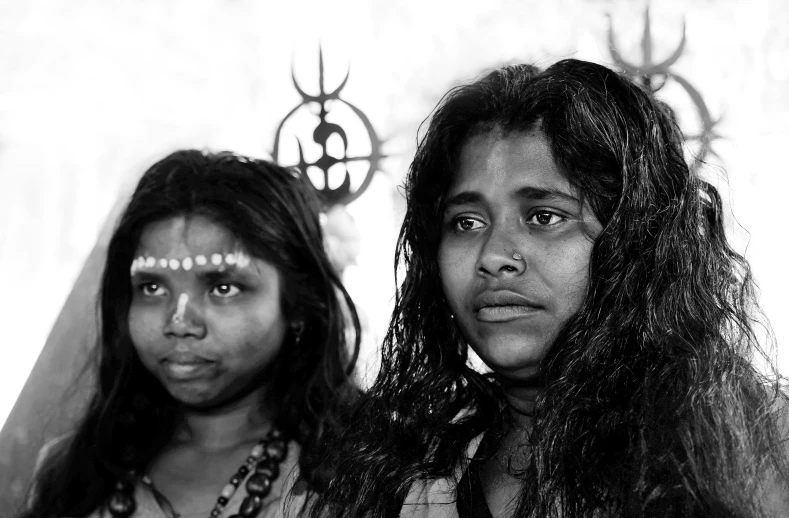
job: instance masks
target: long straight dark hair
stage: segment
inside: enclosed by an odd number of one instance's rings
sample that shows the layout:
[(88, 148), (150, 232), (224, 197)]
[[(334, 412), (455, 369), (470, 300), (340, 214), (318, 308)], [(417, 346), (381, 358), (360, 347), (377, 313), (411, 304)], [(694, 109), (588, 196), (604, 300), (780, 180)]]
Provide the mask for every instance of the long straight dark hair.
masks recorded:
[(350, 376), (359, 351), (360, 327), (354, 304), (331, 266), (324, 249), (319, 217), (320, 203), (308, 179), (290, 170), (265, 161), (232, 154), (189, 150), (175, 152), (152, 166), (142, 177), (110, 241), (100, 292), (100, 338), (96, 350), (97, 386), (86, 413), (66, 447), (50, 456), (34, 482), (34, 502), (22, 517), (83, 516), (105, 506), (115, 484), (133, 471), (142, 472), (175, 432), (174, 401), (138, 359), (128, 331), (128, 314), (132, 295), (129, 271), (141, 234), (149, 224), (172, 217), (201, 215), (226, 228), (254, 255), (274, 264), (283, 277), (282, 306), (286, 319), (304, 321), (303, 334), (297, 344), (291, 328), (271, 371), (270, 404), (277, 409), (276, 424), (290, 437), (296, 439), (302, 447), (299, 463), (302, 475), (317, 488), (326, 483), (317, 469), (322, 433), (340, 426), (340, 409), (359, 394)]
[(543, 517), (652, 516), (761, 516), (765, 494), (786, 489), (787, 462), (777, 423), (785, 406), (777, 372), (762, 374), (752, 364), (753, 357), (767, 357), (757, 338), (760, 316), (748, 262), (727, 243), (721, 198), (712, 185), (690, 171), (683, 156), (683, 138), (669, 109), (627, 78), (601, 65), (566, 59), (543, 71), (528, 65), (508, 66), (448, 93), (434, 112), (406, 178), (407, 209), (397, 248), (396, 271), (404, 272), (382, 354), (382, 366), (376, 381), (355, 407), (355, 424), (340, 437), (329, 460), (337, 473), (328, 490), (314, 501), (313, 517), (397, 517), (410, 487), (419, 480), (452, 476), (471, 439), (490, 428), (504, 404), (496, 379), (476, 373), (468, 364), (468, 349), (450, 317), (441, 286), (437, 257), (443, 200), (458, 166), (460, 151), (471, 135), (497, 130), (513, 133), (537, 129), (545, 135), (557, 165), (589, 204), (604, 228), (592, 247), (589, 287), (582, 308), (567, 322), (547, 354), (542, 371), (544, 388), (536, 403), (533, 430), (522, 440), (532, 455), (525, 471), (512, 474), (524, 481), (515, 516)]

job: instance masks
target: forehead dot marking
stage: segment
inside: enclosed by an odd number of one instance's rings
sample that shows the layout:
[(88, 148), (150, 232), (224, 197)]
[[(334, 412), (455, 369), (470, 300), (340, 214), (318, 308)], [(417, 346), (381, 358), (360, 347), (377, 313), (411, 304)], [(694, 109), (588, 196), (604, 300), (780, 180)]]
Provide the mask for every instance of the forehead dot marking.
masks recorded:
[(229, 265), (234, 265), (236, 262), (236, 258), (235, 254), (231, 253), (228, 253), (225, 258), (225, 262)]
[(197, 255), (195, 259), (195, 263), (200, 266), (203, 266), (207, 264), (207, 260), (205, 256), (203, 255)]
[(249, 264), (250, 260), (250, 259), (247, 255), (243, 253), (239, 253), (238, 255), (237, 262), (237, 266), (242, 268), (247, 266)]
[(213, 254), (212, 253), (211, 260), (212, 264), (217, 266), (221, 264), (222, 260), (222, 255), (217, 253)]
[(166, 268), (168, 267), (168, 263), (167, 259), (163, 258), (159, 260), (159, 266), (162, 268)]
[(181, 264), (183, 269), (186, 271), (192, 270), (191, 269), (193, 265), (193, 261), (191, 257), (188, 257), (184, 258)]
[(180, 264), (179, 260), (177, 259), (170, 259), (169, 263), (169, 267), (173, 270), (177, 270), (179, 268)]
[(154, 266), (156, 262), (155, 258), (150, 256), (146, 258), (145, 263), (145, 267), (150, 268)]

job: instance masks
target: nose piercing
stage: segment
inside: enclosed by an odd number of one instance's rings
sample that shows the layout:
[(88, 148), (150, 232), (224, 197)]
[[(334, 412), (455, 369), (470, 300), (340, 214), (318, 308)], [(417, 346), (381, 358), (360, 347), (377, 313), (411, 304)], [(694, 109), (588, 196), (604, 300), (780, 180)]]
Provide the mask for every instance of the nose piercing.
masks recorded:
[(176, 311), (173, 315), (172, 319), (173, 323), (179, 324), (184, 322), (183, 321), (185, 311), (189, 298), (188, 294), (182, 292), (178, 299)]
[(519, 253), (515, 252), (517, 253), (514, 253), (512, 257), (513, 257), (514, 260), (519, 261), (523, 259), (523, 256)]

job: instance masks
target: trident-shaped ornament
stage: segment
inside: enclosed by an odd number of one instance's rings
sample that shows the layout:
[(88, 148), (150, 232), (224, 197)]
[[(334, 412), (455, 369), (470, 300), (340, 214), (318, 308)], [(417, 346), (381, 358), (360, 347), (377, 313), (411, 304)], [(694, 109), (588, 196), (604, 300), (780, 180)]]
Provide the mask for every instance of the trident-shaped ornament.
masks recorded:
[[(291, 110), (280, 123), (276, 132), (272, 158), (278, 161), (281, 132), (286, 121), (300, 108), (311, 103), (317, 103), (320, 107), (318, 123), (312, 133), (312, 141), (322, 147), (322, 155), (314, 162), (307, 162), (304, 157), (302, 141), (296, 136), (299, 156), (298, 164), (292, 164), (306, 176), (309, 167), (317, 167), (323, 174), (324, 186), (318, 189), (326, 205), (347, 204), (359, 197), (368, 187), (381, 159), (385, 157), (381, 151), (382, 143), (366, 115), (355, 106), (340, 98), (340, 93), (348, 81), (349, 70), (339, 86), (332, 92), (326, 93), (324, 83), (324, 66), (322, 51), (319, 47), (319, 95), (309, 95), (299, 85), (292, 69), (292, 78), (294, 86), (302, 98), (302, 102)], [(371, 150), (368, 156), (347, 156), (348, 136), (340, 125), (330, 122), (326, 118), (329, 113), (326, 105), (329, 100), (340, 102), (348, 106), (361, 121), (366, 129)], [(369, 166), (365, 176), (358, 189), (352, 192), (350, 175), (346, 167), (344, 171), (344, 178), (339, 187), (333, 189), (329, 187), (329, 170), (338, 163), (345, 164), (354, 161), (367, 161)], [(342, 143), (343, 156), (337, 157), (330, 155), (327, 150), (327, 143), (333, 134), (338, 135)]]
[[(609, 14), (608, 42), (613, 60), (624, 72), (641, 80), (646, 87), (655, 92), (661, 89), (669, 79), (678, 83), (687, 93), (697, 110), (701, 124), (701, 131), (696, 135), (685, 135), (687, 141), (699, 142), (699, 148), (690, 167), (695, 171), (702, 164), (707, 155), (718, 156), (711, 148), (713, 142), (721, 137), (715, 131), (715, 127), (721, 119), (713, 120), (700, 92), (687, 80), (670, 69), (680, 57), (684, 51), (686, 42), (686, 24), (683, 17), (682, 36), (679, 45), (669, 57), (658, 63), (653, 62), (653, 46), (649, 6), (646, 7), (644, 17), (644, 28), (641, 45), (643, 63), (638, 65), (627, 62), (618, 49), (615, 41), (611, 19)], [(660, 80), (659, 84), (655, 84), (655, 79)]]

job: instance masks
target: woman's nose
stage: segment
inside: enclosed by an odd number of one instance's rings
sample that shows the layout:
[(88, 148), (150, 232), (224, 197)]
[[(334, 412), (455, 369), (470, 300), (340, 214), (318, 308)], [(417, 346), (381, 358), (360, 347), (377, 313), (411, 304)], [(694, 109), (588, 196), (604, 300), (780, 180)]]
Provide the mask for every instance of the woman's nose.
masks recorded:
[(515, 229), (493, 227), (489, 232), (487, 239), (483, 245), (477, 263), (477, 271), (484, 275), (499, 276), (508, 274), (517, 275), (525, 271), (527, 264), (525, 251), (519, 249), (516, 238), (517, 233)]
[(176, 300), (172, 308), (169, 312), (164, 328), (165, 334), (181, 337), (190, 336), (197, 338), (202, 338), (205, 334), (205, 325), (200, 310), (194, 302), (190, 300), (189, 294), (185, 293), (181, 293)]

